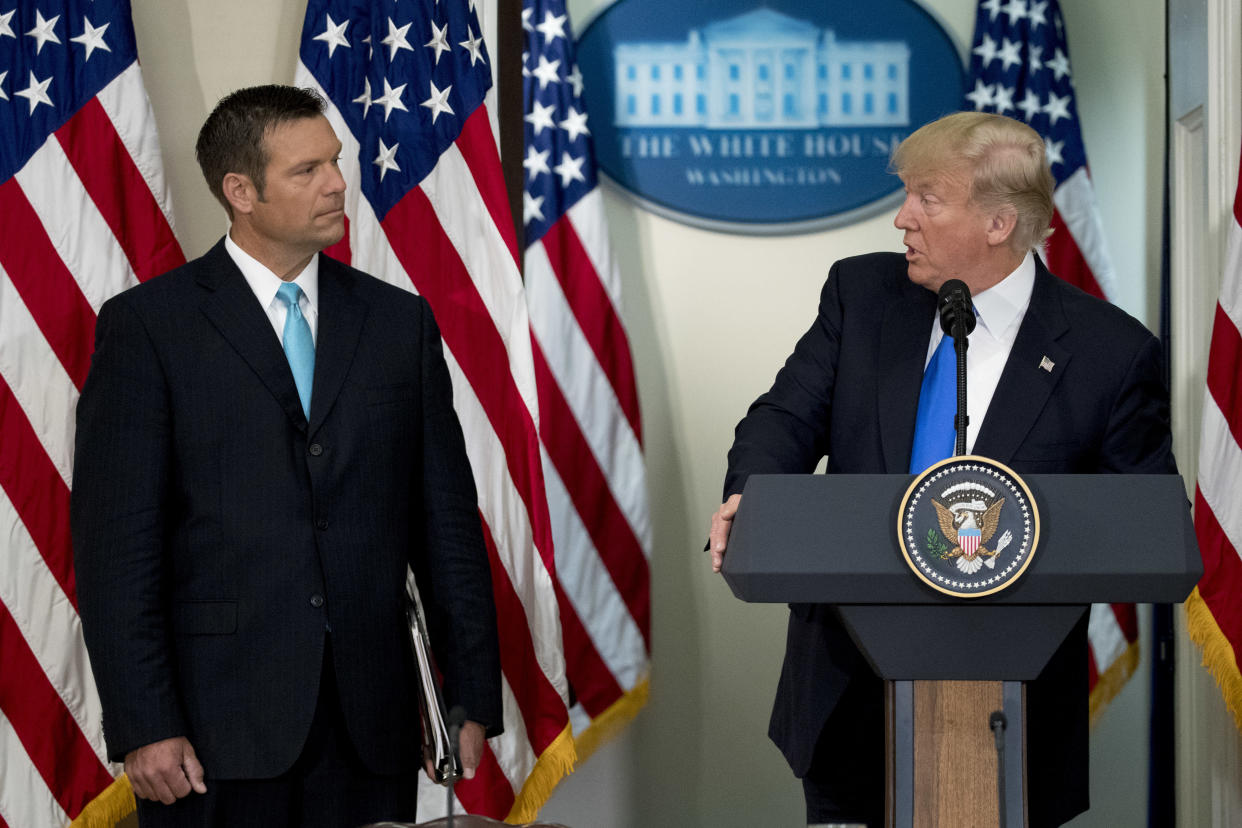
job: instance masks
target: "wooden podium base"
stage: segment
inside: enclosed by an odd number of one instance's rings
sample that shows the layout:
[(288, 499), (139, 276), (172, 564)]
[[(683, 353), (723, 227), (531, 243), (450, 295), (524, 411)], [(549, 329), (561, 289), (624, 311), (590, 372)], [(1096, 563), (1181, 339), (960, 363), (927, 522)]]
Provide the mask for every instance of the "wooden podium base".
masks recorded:
[[(888, 759), (887, 788), (887, 825), (891, 828), (933, 828), (944, 825), (1014, 828), (1025, 826), (1024, 701), (1021, 682), (941, 681), (894, 681), (886, 683)], [(1003, 713), (1003, 782), (1000, 776), (996, 734), (990, 724), (993, 712)]]

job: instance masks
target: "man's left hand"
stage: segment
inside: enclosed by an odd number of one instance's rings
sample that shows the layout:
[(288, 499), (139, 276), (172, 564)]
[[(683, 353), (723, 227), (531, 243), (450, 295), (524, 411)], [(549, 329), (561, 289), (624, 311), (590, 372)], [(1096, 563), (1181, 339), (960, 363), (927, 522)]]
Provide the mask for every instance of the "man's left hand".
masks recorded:
[(466, 721), (461, 729), (459, 739), (459, 748), (464, 778), (469, 779), (473, 778), (481, 761), (485, 740), (485, 730), (483, 726), (473, 721)]

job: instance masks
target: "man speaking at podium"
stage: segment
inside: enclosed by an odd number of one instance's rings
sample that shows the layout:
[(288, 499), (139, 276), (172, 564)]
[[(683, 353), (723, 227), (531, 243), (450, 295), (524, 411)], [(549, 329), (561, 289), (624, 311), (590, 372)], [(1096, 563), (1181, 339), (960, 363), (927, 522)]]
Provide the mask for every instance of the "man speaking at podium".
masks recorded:
[[(951, 278), (968, 286), (978, 319), (968, 346), (967, 452), (995, 459), (1021, 474), (1176, 473), (1159, 342), (1134, 318), (1052, 276), (1034, 251), (1050, 233), (1053, 184), (1040, 135), (1018, 121), (988, 113), (956, 113), (924, 126), (899, 145), (891, 162), (907, 193), (893, 223), (904, 232), (905, 255), (879, 252), (834, 263), (821, 294), (818, 315), (774, 380), (736, 428), (724, 486), (724, 502), (712, 517), (709, 546), (714, 570), (720, 571), (730, 527), (749, 474), (811, 472), (826, 455), (828, 473), (914, 474), (954, 453), (952, 417), (930, 419), (927, 412), (956, 380), (952, 339), (943, 336), (936, 310), (938, 289)], [(827, 605), (797, 604), (791, 606), (785, 658), (768, 732), (804, 785), (809, 823), (883, 823), (884, 755), (883, 687)], [(1087, 663), (1085, 617), (1027, 692), (1030, 826), (1058, 826), (1087, 808)]]

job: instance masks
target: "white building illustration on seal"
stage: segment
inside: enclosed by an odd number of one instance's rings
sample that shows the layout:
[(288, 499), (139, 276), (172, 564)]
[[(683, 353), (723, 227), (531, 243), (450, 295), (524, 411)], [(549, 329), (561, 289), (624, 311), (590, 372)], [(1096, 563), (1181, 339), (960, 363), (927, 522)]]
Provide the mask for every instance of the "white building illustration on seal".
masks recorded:
[(686, 42), (618, 42), (614, 52), (616, 75), (615, 122), (618, 127), (701, 127), (727, 129), (908, 126), (909, 46), (903, 41), (839, 41), (832, 29), (824, 29), (764, 7), (690, 31)]

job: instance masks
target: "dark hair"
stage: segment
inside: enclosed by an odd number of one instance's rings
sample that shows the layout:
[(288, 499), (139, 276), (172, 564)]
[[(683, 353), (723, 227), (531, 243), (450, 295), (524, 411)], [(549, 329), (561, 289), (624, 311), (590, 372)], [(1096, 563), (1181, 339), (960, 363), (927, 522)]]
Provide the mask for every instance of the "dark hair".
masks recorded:
[(250, 178), (262, 200), (265, 184), (265, 170), (269, 160), (265, 139), (271, 129), (287, 122), (322, 115), (325, 105), (323, 98), (314, 90), (282, 85), (266, 85), (240, 89), (223, 98), (206, 120), (199, 133), (196, 144), (196, 157), (210, 190), (232, 218), (231, 206), (223, 193), (223, 179), (229, 172), (243, 174)]

